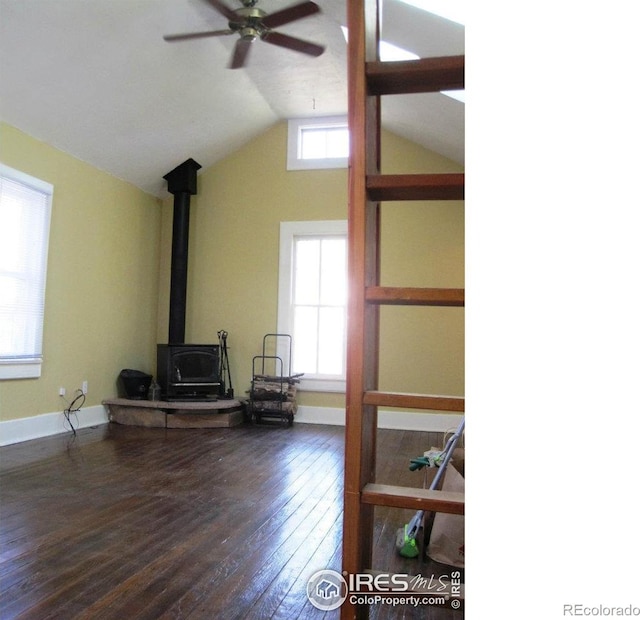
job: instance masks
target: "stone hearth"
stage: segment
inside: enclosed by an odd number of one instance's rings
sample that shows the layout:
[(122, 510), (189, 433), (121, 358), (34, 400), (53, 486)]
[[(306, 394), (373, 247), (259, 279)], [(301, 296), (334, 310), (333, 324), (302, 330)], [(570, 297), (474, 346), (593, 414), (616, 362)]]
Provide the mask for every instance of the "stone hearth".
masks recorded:
[(244, 419), (244, 407), (240, 400), (227, 399), (207, 402), (171, 401), (156, 401), (116, 398), (102, 401), (107, 409), (110, 422), (126, 425), (150, 427), (171, 428), (200, 428), (231, 427), (241, 424)]

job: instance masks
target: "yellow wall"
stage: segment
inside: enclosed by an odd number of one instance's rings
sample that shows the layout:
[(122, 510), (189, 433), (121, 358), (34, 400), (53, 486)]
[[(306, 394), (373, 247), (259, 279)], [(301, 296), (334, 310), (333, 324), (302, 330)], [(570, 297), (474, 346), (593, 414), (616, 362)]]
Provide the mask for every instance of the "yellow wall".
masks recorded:
[[(431, 308), (407, 306), (382, 306), (381, 311), (381, 349), (380, 390), (464, 396), (464, 310), (459, 308)], [(381, 283), (386, 286), (464, 288), (464, 203), (460, 201), (382, 202)], [(382, 170), (386, 173), (426, 173), (457, 172), (463, 170), (450, 161), (428, 152), (417, 145), (387, 134), (382, 147)]]
[[(3, 163), (54, 184), (45, 320), (43, 373), (41, 379), (0, 381), (0, 421), (64, 410), (57, 388), (64, 386), (69, 397), (84, 379), (89, 381), (88, 407), (116, 394), (116, 377), (123, 367), (155, 372), (155, 343), (167, 341), (172, 212), (172, 197), (161, 201), (5, 124), (0, 125)], [(198, 175), (198, 195), (192, 198), (186, 340), (190, 342), (217, 342), (217, 330), (228, 330), (231, 368), (236, 396), (243, 396), (250, 382), (252, 356), (260, 353), (263, 335), (276, 330), (277, 303), (279, 222), (289, 220), (347, 219), (347, 170), (286, 171), (286, 123), (279, 123), (238, 151)], [(382, 308), (382, 352), (381, 385), (383, 389), (463, 395), (464, 322), (461, 309)], [(382, 215), (383, 254), (382, 283), (404, 286), (464, 286), (464, 216), (461, 202), (384, 204)], [(383, 143), (384, 172), (427, 172), (460, 171), (460, 166), (396, 136), (385, 133)], [(344, 407), (344, 397), (340, 394), (301, 393), (300, 405)], [(395, 217), (396, 211), (411, 215), (408, 219)]]
[[(186, 341), (191, 342), (217, 342), (217, 330), (227, 329), (232, 378), (236, 396), (243, 396), (250, 383), (252, 357), (260, 353), (263, 335), (276, 330), (277, 308), (279, 223), (288, 220), (347, 219), (347, 170), (286, 171), (286, 123), (279, 123), (244, 147), (198, 176), (198, 196), (192, 196)], [(463, 395), (463, 312), (457, 309), (383, 308), (381, 345), (385, 361), (381, 371), (381, 387), (394, 390)], [(404, 286), (464, 286), (464, 216), (462, 203), (435, 203), (387, 204), (383, 206), (383, 283)], [(393, 135), (385, 133), (383, 145), (383, 169), (387, 172), (459, 172), (460, 166)], [(170, 270), (172, 201), (171, 197), (163, 202), (158, 342), (166, 342), (168, 327), (168, 297)], [(343, 394), (300, 393), (300, 405), (344, 407)], [(411, 214), (406, 226), (388, 213), (401, 209)]]
[[(186, 338), (190, 342), (217, 342), (217, 330), (227, 329), (231, 372), (236, 396), (244, 396), (250, 382), (252, 357), (260, 353), (264, 334), (276, 331), (277, 311), (279, 229), (280, 221), (345, 219), (347, 196), (346, 174), (345, 170), (286, 171), (286, 123), (280, 123), (238, 151), (198, 176), (198, 195), (192, 198)], [(159, 302), (159, 342), (167, 342), (172, 198), (164, 201), (161, 291)], [(337, 407), (345, 405), (342, 395), (331, 395), (320, 404)], [(309, 397), (299, 402), (309, 404)]]
[(85, 406), (97, 405), (105, 398), (115, 395), (117, 376), (122, 368), (136, 368), (152, 372), (155, 361), (156, 317), (158, 284), (158, 260), (161, 210), (158, 200), (127, 183), (98, 170), (5, 124), (0, 124), (0, 159), (7, 165), (53, 184), (54, 188), (50, 236), (45, 311), (42, 376), (38, 379), (0, 381), (0, 421), (64, 410), (67, 404), (58, 396), (58, 387), (66, 387), (68, 400), (85, 379), (89, 387)]

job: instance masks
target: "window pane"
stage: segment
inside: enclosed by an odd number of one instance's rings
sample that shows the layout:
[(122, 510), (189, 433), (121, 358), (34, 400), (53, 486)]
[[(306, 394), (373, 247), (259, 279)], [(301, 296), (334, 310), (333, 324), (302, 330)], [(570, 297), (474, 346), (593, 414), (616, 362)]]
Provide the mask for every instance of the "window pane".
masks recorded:
[(294, 304), (317, 304), (319, 300), (320, 280), (320, 241), (316, 239), (297, 239), (295, 246), (295, 269)]
[(326, 157), (326, 142), (325, 129), (303, 129), (301, 133), (301, 159), (317, 159)]
[(2, 195), (2, 205), (0, 213), (0, 263), (3, 271), (19, 271), (22, 260), (23, 253), (22, 251), (24, 235), (23, 230), (24, 228), (21, 213), (20, 203), (5, 191)]
[(348, 157), (349, 153), (349, 133), (347, 128), (336, 128), (335, 129), (328, 131), (326, 136), (327, 140), (326, 153), (326, 157)]
[(319, 127), (317, 128), (302, 128), (300, 134), (300, 158), (305, 159), (340, 158), (348, 157), (349, 151), (349, 135), (348, 128), (344, 127)]
[(346, 305), (346, 240), (343, 238), (326, 238), (322, 243), (321, 286), (320, 303), (324, 305)]
[(343, 308), (321, 308), (320, 312), (319, 333), (318, 338), (319, 342), (318, 367), (319, 374), (338, 375), (342, 375), (344, 371), (343, 364), (345, 329), (345, 313)]
[(318, 313), (315, 307), (302, 306), (294, 308), (293, 359), (293, 372), (297, 373), (301, 372), (315, 374), (317, 371), (317, 351)]
[(19, 357), (36, 350), (35, 331), (30, 329), (31, 314), (29, 310), (31, 305), (30, 300), (30, 288), (24, 278), (0, 274), (0, 355), (8, 357)]

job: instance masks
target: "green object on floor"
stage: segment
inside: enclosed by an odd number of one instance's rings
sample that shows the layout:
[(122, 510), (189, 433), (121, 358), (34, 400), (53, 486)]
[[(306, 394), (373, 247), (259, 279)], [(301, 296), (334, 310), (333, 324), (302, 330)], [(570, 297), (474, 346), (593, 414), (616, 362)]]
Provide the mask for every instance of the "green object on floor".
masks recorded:
[(409, 558), (416, 558), (419, 554), (419, 549), (415, 537), (409, 534), (409, 526), (408, 524), (401, 528), (397, 531), (396, 546), (401, 556)]

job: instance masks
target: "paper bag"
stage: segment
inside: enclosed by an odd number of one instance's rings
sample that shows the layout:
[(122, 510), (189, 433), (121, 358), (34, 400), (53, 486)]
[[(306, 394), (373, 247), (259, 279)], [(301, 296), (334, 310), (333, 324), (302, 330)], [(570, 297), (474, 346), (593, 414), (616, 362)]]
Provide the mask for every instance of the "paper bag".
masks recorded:
[[(464, 568), (464, 544), (465, 524), (464, 515), (457, 515), (442, 513), (437, 513), (434, 518), (426, 554), (435, 561), (457, 567)], [(452, 460), (446, 469), (442, 486), (443, 491), (464, 492), (464, 479), (454, 465)]]

